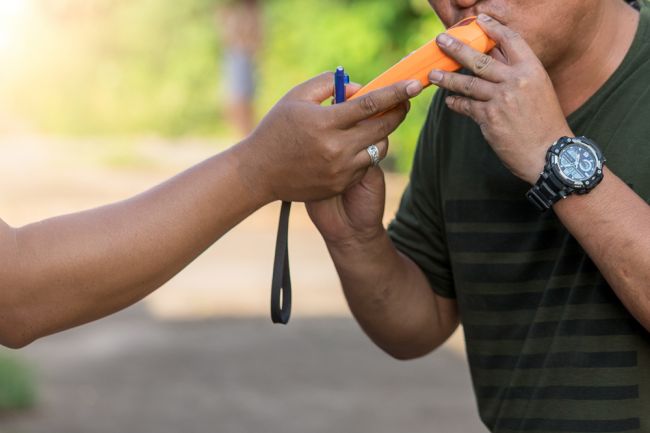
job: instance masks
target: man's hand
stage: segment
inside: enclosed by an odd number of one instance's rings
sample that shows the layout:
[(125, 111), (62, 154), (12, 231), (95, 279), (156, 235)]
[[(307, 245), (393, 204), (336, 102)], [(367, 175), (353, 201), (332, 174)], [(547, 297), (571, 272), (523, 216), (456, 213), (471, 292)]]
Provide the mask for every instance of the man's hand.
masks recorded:
[[(253, 192), (264, 195), (268, 200), (302, 201), (323, 199), (343, 192), (347, 187), (363, 178), (371, 163), (366, 148), (373, 143), (378, 145), (381, 157), (385, 156), (387, 149), (386, 137), (397, 128), (404, 119), (409, 109), (409, 99), (422, 91), (422, 85), (416, 81), (401, 82), (368, 94), (353, 101), (333, 106), (321, 106), (322, 102), (331, 98), (333, 91), (333, 73), (325, 73), (296, 87), (277, 103), (250, 137), (239, 145), (240, 173)], [(351, 93), (359, 88), (353, 85), (347, 90)]]
[(435, 294), (420, 268), (411, 260), (397, 251), (382, 224), (385, 201), (385, 186), (383, 172), (379, 167), (369, 168), (361, 181), (351, 186), (341, 195), (325, 200), (306, 203), (309, 215), (323, 236), (340, 278), (346, 299), (353, 315), (370, 338), (381, 348), (392, 356), (399, 359), (412, 359), (427, 354), (445, 341), (457, 327), (459, 320), (455, 301), (443, 298)]
[(532, 50), (519, 34), (489, 17), (480, 14), (478, 21), (487, 34), (498, 43), (490, 56), (479, 52), (448, 35), (440, 35), (437, 40), (440, 48), (472, 72), (474, 76), (434, 70), (429, 74), (430, 82), (463, 96), (449, 96), (445, 102), (451, 110), (470, 117), (479, 125), (485, 138), (505, 165), (518, 177), (532, 184), (536, 182), (543, 169), (546, 151), (559, 137), (573, 135), (567, 123), (552, 83), (543, 66)]
[[(385, 205), (385, 187), (383, 171), (378, 167), (373, 167), (368, 170), (363, 178), (339, 196), (320, 201), (306, 203), (307, 210), (312, 220), (328, 245), (343, 245), (352, 241), (364, 243), (383, 234), (384, 230), (382, 219)], [(370, 158), (366, 153), (366, 158)]]

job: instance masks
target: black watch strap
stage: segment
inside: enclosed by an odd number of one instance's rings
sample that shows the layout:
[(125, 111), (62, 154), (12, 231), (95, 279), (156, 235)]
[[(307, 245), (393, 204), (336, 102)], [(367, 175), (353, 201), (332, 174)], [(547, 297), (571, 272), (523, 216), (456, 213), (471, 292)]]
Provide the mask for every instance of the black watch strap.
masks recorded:
[[(540, 177), (536, 183), (526, 194), (527, 199), (539, 210), (545, 212), (561, 199), (565, 198), (574, 193), (582, 195), (588, 193), (603, 180), (603, 168), (606, 161), (601, 151), (596, 143), (586, 137), (561, 137), (548, 149), (546, 157), (546, 163)], [(564, 148), (574, 145), (582, 146), (590, 149), (586, 154), (591, 153), (594, 159), (593, 173), (586, 179), (574, 181), (568, 177), (561, 177), (563, 173), (561, 169), (560, 159)]]
[(292, 297), (290, 272), (288, 250), (288, 228), (291, 205), (291, 202), (287, 202), (283, 201), (280, 214), (274, 262), (273, 270), (271, 294), (271, 318), (274, 323), (287, 324), (290, 318)]
[(542, 212), (549, 210), (553, 205), (561, 199), (566, 197), (574, 191), (562, 183), (551, 170), (549, 165), (547, 164), (544, 171), (541, 175), (537, 182), (526, 194), (527, 199)]

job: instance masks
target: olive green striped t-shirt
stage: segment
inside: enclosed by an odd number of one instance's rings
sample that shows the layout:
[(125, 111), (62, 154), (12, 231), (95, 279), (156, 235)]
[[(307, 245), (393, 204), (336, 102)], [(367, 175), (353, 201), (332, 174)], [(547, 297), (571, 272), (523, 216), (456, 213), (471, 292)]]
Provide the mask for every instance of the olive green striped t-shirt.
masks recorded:
[[(437, 92), (418, 144), (410, 182), (389, 232), (397, 248), (416, 262), (427, 276), (436, 294), (457, 300), (466, 338), (469, 364), (481, 419), (492, 432), (650, 432), (650, 334), (630, 315), (581, 247), (552, 212), (541, 214), (523, 197), (530, 186), (512, 175), (497, 158), (474, 122), (445, 108), (445, 91)], [(635, 41), (619, 69), (593, 97), (567, 119), (574, 133), (595, 139), (608, 159), (608, 166), (646, 201), (650, 201), (650, 7), (644, 4)]]

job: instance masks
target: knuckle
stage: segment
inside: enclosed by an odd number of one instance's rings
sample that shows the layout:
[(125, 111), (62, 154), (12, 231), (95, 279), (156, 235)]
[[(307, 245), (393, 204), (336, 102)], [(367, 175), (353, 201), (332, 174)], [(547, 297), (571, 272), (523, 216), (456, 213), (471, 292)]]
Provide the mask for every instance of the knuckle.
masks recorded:
[(449, 46), (449, 49), (453, 51), (458, 52), (462, 50), (464, 45), (463, 44), (463, 43), (458, 40), (454, 38)]
[(515, 88), (520, 90), (524, 90), (528, 87), (530, 83), (530, 78), (526, 75), (520, 75), (515, 78), (514, 82)]
[(489, 104), (485, 107), (484, 112), (484, 116), (486, 120), (487, 121), (483, 123), (489, 124), (493, 124), (497, 119), (499, 115), (498, 116), (498, 111), (496, 107), (492, 104)]
[(374, 114), (376, 113), (378, 109), (378, 105), (375, 96), (368, 94), (370, 95), (364, 96), (360, 102), (361, 109), (367, 114)]
[(485, 72), (489, 69), (492, 64), (494, 60), (492, 57), (486, 54), (482, 54), (475, 59), (474, 67), (474, 71), (477, 75), (481, 76), (485, 74)]
[(462, 109), (467, 115), (471, 115), (472, 109), (472, 104), (470, 100), (468, 99), (464, 99), (462, 105)]
[(405, 89), (401, 89), (397, 86), (393, 86), (392, 88), (391, 95), (392, 101), (394, 104), (398, 104), (400, 102), (405, 99), (406, 93)]
[(398, 110), (398, 118), (396, 121), (396, 128), (406, 117), (410, 109), (410, 104), (407, 102), (408, 103), (402, 104)]
[(472, 92), (476, 86), (478, 79), (476, 76), (472, 76), (470, 79), (466, 80), (465, 85), (464, 83), (463, 89), (466, 95), (471, 95)]
[(388, 118), (388, 116), (382, 116), (379, 120), (378, 127), (378, 131), (380, 135), (385, 136), (391, 133), (394, 129), (395, 123), (396, 123), (392, 118)]
[(456, 75), (454, 74), (448, 74), (447, 83), (447, 87), (451, 90), (453, 91), (457, 91), (458, 90), (456, 86)]
[(502, 95), (503, 103), (509, 106), (513, 105), (516, 99), (514, 94), (511, 90), (507, 90), (502, 93)]
[(324, 160), (329, 163), (329, 169), (335, 169), (337, 168), (335, 164), (340, 160), (343, 150), (337, 141), (329, 141), (324, 143), (324, 149), (322, 153)]

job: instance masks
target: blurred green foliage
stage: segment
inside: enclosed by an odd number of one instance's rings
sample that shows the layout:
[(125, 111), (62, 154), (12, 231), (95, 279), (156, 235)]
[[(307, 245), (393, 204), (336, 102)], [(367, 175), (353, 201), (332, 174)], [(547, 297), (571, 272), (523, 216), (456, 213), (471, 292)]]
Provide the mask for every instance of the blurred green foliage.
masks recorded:
[(33, 406), (36, 398), (35, 386), (31, 371), (17, 360), (12, 357), (5, 354), (0, 354), (0, 411), (10, 411), (28, 408)]
[[(0, 90), (11, 111), (29, 119), (38, 129), (59, 134), (90, 135), (222, 135), (229, 131), (222, 115), (224, 107), (220, 99), (225, 90), (220, 81), (220, 46), (215, 15), (219, 0), (185, 0), (181, 2), (162, 2), (157, 0), (33, 0), (37, 17), (29, 25), (38, 30), (22, 36), (20, 53), (0, 77)], [(263, 0), (265, 12), (265, 42), (259, 61), (258, 112), (260, 117), (291, 87), (323, 71), (344, 65), (355, 81), (363, 84), (441, 31), (442, 27), (425, 0)], [(409, 118), (394, 136), (392, 150), (401, 169), (409, 168), (412, 153), (432, 92), (428, 91), (415, 100)]]

